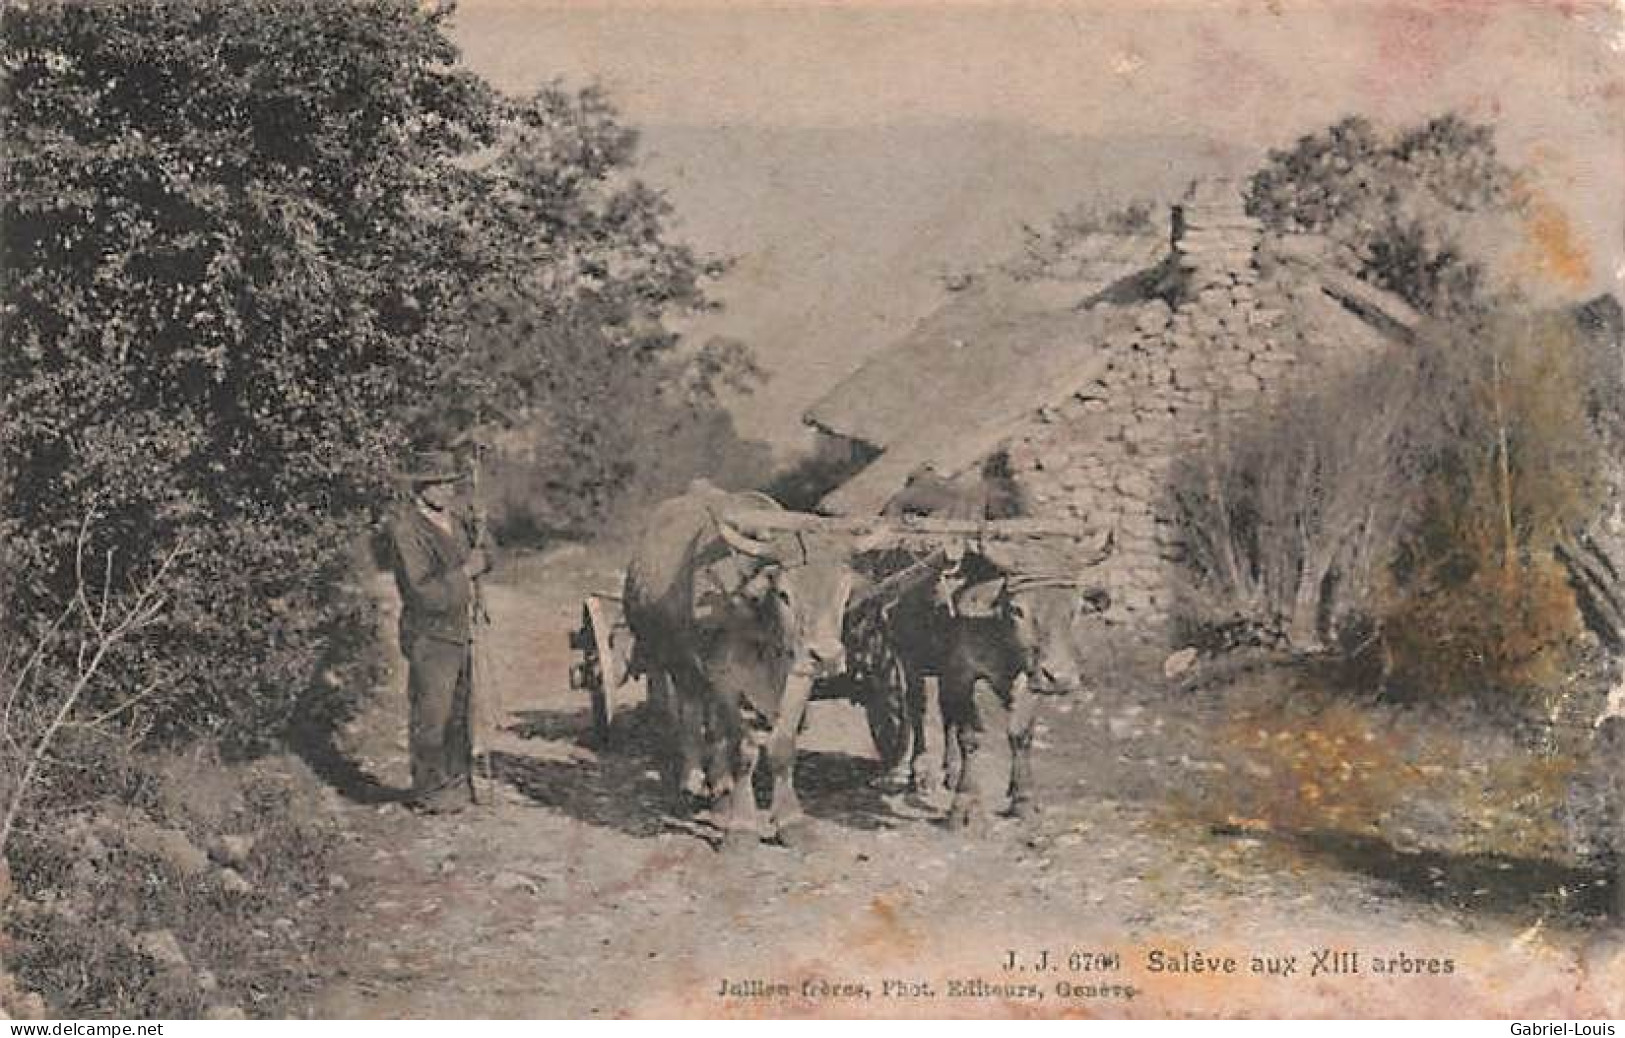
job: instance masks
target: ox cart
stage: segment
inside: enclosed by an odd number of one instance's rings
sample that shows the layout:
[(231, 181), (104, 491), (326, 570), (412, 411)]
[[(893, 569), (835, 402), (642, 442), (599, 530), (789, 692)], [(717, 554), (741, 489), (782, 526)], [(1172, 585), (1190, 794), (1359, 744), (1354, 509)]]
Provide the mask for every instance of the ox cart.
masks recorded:
[(589, 696), (595, 734), (601, 744), (607, 744), (616, 712), (631, 697), (629, 669), (631, 634), (623, 615), (619, 593), (605, 592), (589, 595), (583, 600), (578, 627), (569, 634), (569, 644), (576, 657), (570, 668), (570, 685), (573, 690), (585, 692)]
[[(1044, 542), (1082, 568), (1098, 563), (1110, 550), (1110, 533), (1072, 522), (1043, 519), (962, 520), (915, 516), (846, 518), (821, 516), (764, 508), (729, 509), (725, 521), (756, 536), (803, 535), (826, 543), (862, 544), (855, 566), (860, 577), (844, 611), (849, 664), (845, 673), (816, 682), (814, 699), (846, 699), (863, 708), (879, 757), (889, 768), (907, 748), (901, 701), (905, 691), (895, 656), (889, 650), (887, 605), (950, 570), (965, 553), (983, 550), (989, 545)], [(615, 717), (634, 701), (639, 680), (630, 676), (633, 642), (619, 592), (604, 591), (586, 596), (569, 643), (576, 656), (571, 669), (571, 687), (589, 696), (595, 733), (601, 744), (608, 745)], [(649, 683), (650, 706), (658, 711), (666, 708), (660, 683)]]
[[(846, 699), (864, 708), (872, 737), (884, 761), (897, 756), (898, 712), (890, 698), (901, 689), (890, 658), (876, 651), (883, 602), (938, 576), (950, 561), (950, 552), (935, 551), (894, 571), (875, 584), (860, 589), (847, 609), (852, 670), (838, 677), (817, 682), (814, 699)], [(605, 590), (587, 595), (582, 602), (577, 627), (569, 633), (569, 645), (575, 656), (570, 671), (570, 687), (589, 696), (595, 736), (600, 745), (608, 745), (616, 716), (638, 699), (640, 680), (631, 674), (633, 636), (625, 617), (620, 593)], [(660, 697), (659, 684), (642, 694)], [(665, 704), (651, 701), (651, 708), (664, 710)]]

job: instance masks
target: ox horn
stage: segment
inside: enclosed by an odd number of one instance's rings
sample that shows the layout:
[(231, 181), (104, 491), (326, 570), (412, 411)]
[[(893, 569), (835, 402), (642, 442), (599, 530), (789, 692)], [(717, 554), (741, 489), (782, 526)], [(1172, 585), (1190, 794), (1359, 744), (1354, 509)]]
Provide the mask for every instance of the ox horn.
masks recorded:
[(739, 553), (758, 558), (772, 558), (775, 554), (773, 547), (770, 543), (746, 535), (731, 523), (725, 520), (719, 520), (717, 524), (719, 534), (728, 546)]
[(1111, 527), (1096, 532), (1092, 537), (1085, 540), (1080, 552), (1082, 565), (1086, 567), (1096, 565), (1103, 561), (1114, 552), (1115, 544), (1115, 532)]
[(1041, 588), (1052, 588), (1081, 587), (1081, 581), (1076, 577), (1067, 574), (1047, 572), (1023, 572), (1012, 573), (1006, 578), (1008, 590), (1012, 593)]
[(1018, 552), (1014, 547), (1006, 543), (992, 540), (983, 540), (977, 547), (979, 554), (996, 568), (1006, 572), (1010, 572), (1018, 569)]
[(891, 531), (882, 527), (873, 529), (859, 535), (851, 540), (848, 550), (849, 554), (856, 555), (882, 550), (894, 545), (896, 538), (895, 534)]

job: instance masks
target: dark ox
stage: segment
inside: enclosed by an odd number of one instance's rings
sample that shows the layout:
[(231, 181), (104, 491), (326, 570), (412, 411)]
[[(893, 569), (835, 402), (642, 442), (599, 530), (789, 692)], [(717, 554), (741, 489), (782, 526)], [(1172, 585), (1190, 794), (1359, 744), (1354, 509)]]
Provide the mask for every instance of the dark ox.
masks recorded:
[[(939, 680), (953, 621), (946, 594), (952, 586), (947, 580), (917, 584), (886, 606), (885, 625), (902, 674), (901, 716), (887, 730), (898, 733), (880, 746), (887, 772), (881, 782), (894, 790), (910, 786), (921, 796), (930, 800), (942, 784), (943, 750), (935, 734), (942, 729)], [(986, 476), (950, 481), (926, 464), (911, 473), (902, 489), (887, 503), (881, 514), (888, 517), (923, 517), (977, 520), (1003, 516), (991, 503), (993, 497)], [(894, 704), (884, 697), (875, 700), (889, 714)]]
[[(887, 781), (893, 784), (911, 783), (918, 794), (930, 799), (942, 785), (945, 763), (954, 795), (949, 824), (963, 824), (978, 812), (982, 793), (973, 763), (987, 730), (988, 695), (1004, 708), (1011, 755), (1010, 812), (1023, 816), (1036, 810), (1030, 764), (1036, 694), (1067, 694), (1081, 685), (1075, 632), (1081, 616), (1104, 607), (1104, 593), (1085, 590), (1075, 576), (1079, 567), (1098, 561), (1110, 544), (1104, 540), (1071, 552), (1036, 551), (995, 544), (962, 559), (947, 580), (914, 588), (897, 602), (888, 618), (905, 687), (906, 731)], [(985, 471), (974, 479), (948, 482), (928, 471), (918, 472), (886, 508), (886, 514), (965, 519), (1009, 518), (1020, 512), (1019, 497), (997, 485), (998, 473)], [(940, 722), (944, 736), (940, 753), (932, 734)]]
[(1031, 766), (1031, 751), (1036, 710), (1035, 695), (1066, 695), (1081, 687), (1076, 635), (1080, 617), (1103, 606), (1103, 595), (1082, 589), (1074, 578), (1031, 572), (988, 560), (1006, 572), (968, 585), (954, 596), (954, 614), (939, 662), (941, 710), (948, 754), (958, 756), (958, 767), (951, 769), (954, 796), (949, 812), (949, 824), (961, 826), (980, 813), (983, 794), (975, 763), (988, 729), (988, 695), (1003, 708), (1011, 761), (1007, 792), (1009, 814), (1024, 818), (1037, 811)]
[(752, 781), (759, 758), (766, 756), (772, 787), (768, 833), (789, 844), (802, 833), (804, 818), (793, 780), (797, 736), (815, 680), (840, 673), (845, 665), (841, 626), (854, 579), (847, 548), (806, 534), (753, 539), (720, 518), (731, 508), (778, 508), (773, 500), (757, 494), (732, 495), (701, 484), (655, 509), (628, 570), (624, 597), (626, 617), (635, 639), (634, 670), (646, 674), (654, 701), (666, 700), (671, 721), (668, 778), (687, 798), (715, 797), (714, 815), (730, 840), (760, 833)]

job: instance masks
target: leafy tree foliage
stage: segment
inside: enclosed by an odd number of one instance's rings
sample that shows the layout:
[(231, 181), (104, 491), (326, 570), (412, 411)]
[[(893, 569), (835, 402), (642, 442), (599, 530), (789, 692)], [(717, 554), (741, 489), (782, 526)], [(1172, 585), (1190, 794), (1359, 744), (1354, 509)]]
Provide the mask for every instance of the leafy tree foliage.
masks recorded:
[(1477, 306), (1487, 278), (1479, 224), (1513, 211), (1518, 203), (1517, 177), (1498, 155), (1492, 129), (1449, 113), (1412, 128), (1384, 134), (1363, 117), (1350, 117), (1320, 132), (1302, 137), (1292, 148), (1273, 152), (1251, 181), (1248, 210), (1276, 230), (1324, 234), (1346, 247), (1349, 266), (1356, 273), (1397, 294), (1424, 312), (1441, 313)]
[(642, 372), (655, 362), (669, 362), (680, 338), (662, 322), (669, 313), (708, 308), (701, 284), (725, 265), (665, 239), (669, 203), (630, 174), (637, 134), (620, 123), (602, 92), (590, 88), (574, 95), (554, 84), (525, 101), (506, 104), (498, 147), (476, 170), (478, 189), (459, 199), (479, 274), (462, 306), (447, 311), (446, 318), (469, 342), (468, 350), (448, 356), (441, 384), (465, 407), (492, 415), (515, 415), (541, 402), (555, 404), (548, 394), (572, 381), (616, 385), (613, 369)]
[(664, 239), (665, 202), (627, 175), (635, 143), (601, 94), (550, 87), (524, 102), (506, 99), (459, 65), (440, 11), (405, 0), (114, 0), (96, 4), (38, 0), (4, 9), (1, 50), (0, 266), (8, 272), (0, 312), (0, 570), (8, 574), (0, 618), (12, 632), (37, 634), (76, 585), (72, 546), (85, 514), (95, 513), (92, 575), (117, 591), (180, 542), (166, 616), (106, 667), (99, 707), (136, 687), (154, 691), (123, 718), (164, 732), (210, 727), (247, 742), (277, 734), (337, 631), (363, 621), (363, 602), (345, 583), (355, 538), (373, 516), (406, 445), (477, 422), (539, 408), (576, 466), (603, 465), (583, 415), (626, 374), (665, 364), (679, 342), (661, 323), (667, 312), (704, 305), (700, 284), (710, 265)]
[(526, 441), (522, 464), (504, 465), (505, 509), (540, 531), (579, 533), (603, 524), (635, 485), (660, 486), (662, 472), (684, 467), (658, 451), (689, 432), (725, 420), (717, 401), (723, 389), (749, 391), (761, 374), (741, 344), (721, 342), (691, 348), (665, 322), (666, 315), (708, 309), (702, 285), (723, 271), (724, 264), (666, 239), (669, 203), (629, 174), (637, 140), (597, 89), (570, 94), (555, 86), (510, 109), (495, 158), (480, 168), (482, 187), (473, 224), (481, 228), (482, 273), (466, 305), (448, 316), (470, 343), (445, 371), (446, 397), (459, 406), (436, 417), (455, 427), (497, 423), (514, 426)]
[(1481, 319), (1432, 328), (1426, 339), (1429, 412), (1436, 425), (1416, 520), (1396, 547), (1383, 608), (1400, 675), (1414, 688), (1436, 691), (1551, 687), (1579, 644), (1583, 623), (1568, 575), (1555, 549), (1571, 531), (1585, 527), (1599, 510), (1605, 450), (1588, 410), (1580, 329), (1570, 315), (1501, 310)]

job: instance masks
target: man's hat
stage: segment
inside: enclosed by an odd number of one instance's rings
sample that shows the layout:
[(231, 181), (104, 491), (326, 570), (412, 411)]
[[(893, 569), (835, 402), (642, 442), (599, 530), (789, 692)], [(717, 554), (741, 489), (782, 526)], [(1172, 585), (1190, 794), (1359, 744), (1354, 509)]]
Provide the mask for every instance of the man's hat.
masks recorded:
[(456, 455), (449, 451), (430, 450), (413, 452), (407, 469), (396, 472), (397, 478), (414, 485), (455, 482), (463, 480), (468, 474), (465, 468), (459, 464)]

